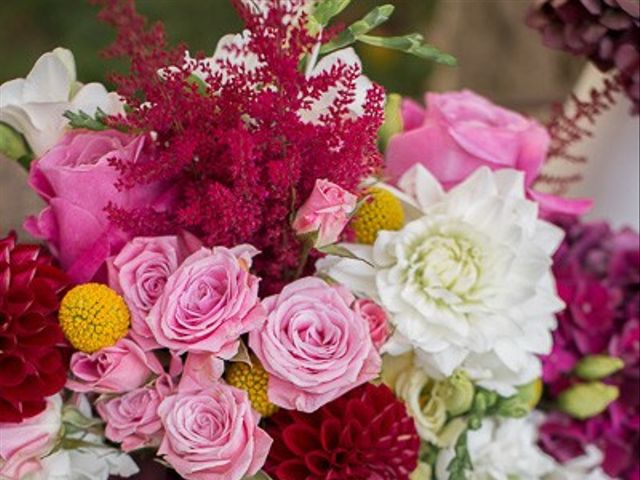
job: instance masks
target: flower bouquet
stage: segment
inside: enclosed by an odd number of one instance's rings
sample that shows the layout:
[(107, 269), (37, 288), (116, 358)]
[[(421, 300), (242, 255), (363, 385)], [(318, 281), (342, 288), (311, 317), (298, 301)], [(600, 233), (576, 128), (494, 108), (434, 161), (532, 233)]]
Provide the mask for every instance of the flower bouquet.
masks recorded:
[(184, 478), (188, 480), (435, 479), (638, 479), (639, 246), (636, 232), (613, 232), (604, 224), (585, 224), (576, 218), (589, 208), (589, 200), (561, 198), (535, 189), (552, 139), (543, 125), (467, 91), (426, 95), (426, 106), (389, 94), (365, 76), (352, 44), (362, 42), (450, 65), (456, 61), (415, 34), (383, 38), (371, 32), (390, 17), (394, 6), (379, 6), (349, 27), (335, 21), (350, 0), (235, 0), (246, 29), (222, 38), (212, 56), (167, 46), (161, 24), (150, 25), (136, 12), (133, 0), (99, 0), (99, 18), (115, 27), (118, 37), (105, 54), (129, 58), (130, 73), (113, 75), (116, 91), (77, 81), (73, 54), (61, 47), (40, 57), (27, 77), (0, 85), (0, 152), (29, 169), (29, 185), (45, 200), (44, 210), (25, 220), (24, 228), (44, 245), (23, 244), (11, 232), (0, 240), (0, 479)]

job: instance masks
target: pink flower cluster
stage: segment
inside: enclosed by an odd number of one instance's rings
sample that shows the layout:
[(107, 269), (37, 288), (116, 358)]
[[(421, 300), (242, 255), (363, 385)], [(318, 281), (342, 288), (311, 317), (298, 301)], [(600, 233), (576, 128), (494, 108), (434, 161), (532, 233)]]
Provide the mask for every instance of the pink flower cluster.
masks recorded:
[(627, 229), (615, 232), (605, 223), (583, 224), (575, 218), (556, 218), (556, 222), (566, 230), (566, 239), (556, 255), (554, 271), (560, 294), (568, 308), (558, 316), (559, 325), (554, 335), (554, 345), (552, 353), (544, 359), (544, 381), (548, 392), (553, 398), (573, 383), (571, 372), (579, 359), (592, 354), (607, 354), (624, 360), (624, 369), (606, 380), (620, 389), (620, 397), (602, 414), (582, 422), (571, 419), (562, 414), (552, 414), (541, 428), (542, 443), (549, 453), (564, 461), (582, 453), (585, 444), (594, 443), (605, 453), (603, 468), (611, 476), (636, 480), (640, 478), (640, 465), (637, 454), (640, 441), (640, 238), (637, 233)]
[(128, 451), (146, 447), (158, 448), (158, 453), (186, 479), (239, 479), (258, 470), (265, 461), (272, 440), (258, 427), (259, 416), (252, 409), (246, 393), (229, 386), (222, 379), (226, 360), (231, 360), (239, 350), (243, 335), (248, 334), (249, 345), (270, 375), (268, 393), (270, 401), (282, 407), (311, 412), (378, 375), (382, 362), (372, 336), (379, 342), (387, 328), (384, 313), (375, 305), (358, 302), (342, 288), (334, 287), (317, 278), (306, 277), (289, 284), (280, 294), (261, 300), (258, 294), (259, 278), (251, 273), (252, 259), (259, 252), (250, 246), (204, 248), (190, 235), (178, 237), (137, 237), (128, 242), (118, 255), (108, 260), (110, 285), (123, 294), (132, 314), (131, 334), (112, 346), (90, 354), (77, 352), (71, 358), (71, 375), (66, 387), (77, 392), (102, 394), (96, 405), (97, 411), (106, 422), (106, 437)]

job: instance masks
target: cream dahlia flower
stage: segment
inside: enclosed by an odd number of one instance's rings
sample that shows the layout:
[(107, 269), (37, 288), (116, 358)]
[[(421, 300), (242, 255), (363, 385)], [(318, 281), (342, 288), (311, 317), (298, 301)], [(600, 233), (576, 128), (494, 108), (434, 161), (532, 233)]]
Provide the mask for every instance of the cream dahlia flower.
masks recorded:
[(457, 369), (465, 370), (479, 385), (505, 395), (515, 394), (514, 387), (534, 380), (542, 372), (536, 355), (549, 353), (552, 343), (551, 332), (556, 326), (554, 313), (562, 309), (564, 305), (557, 295), (551, 269), (551, 257), (562, 239), (562, 230), (538, 218), (537, 204), (525, 198), (524, 175), (514, 170), (491, 171), (487, 168), (479, 169), (465, 181), (447, 192), (424, 167), (417, 165), (405, 174), (399, 183), (401, 191), (395, 192), (405, 203), (407, 223), (400, 231), (380, 231), (373, 246), (350, 244), (342, 245), (364, 261), (348, 258), (329, 257), (318, 262), (318, 270), (358, 292), (379, 302), (389, 312), (395, 332), (384, 350), (395, 355), (414, 349), (417, 360), (429, 375), (437, 378), (448, 377)]

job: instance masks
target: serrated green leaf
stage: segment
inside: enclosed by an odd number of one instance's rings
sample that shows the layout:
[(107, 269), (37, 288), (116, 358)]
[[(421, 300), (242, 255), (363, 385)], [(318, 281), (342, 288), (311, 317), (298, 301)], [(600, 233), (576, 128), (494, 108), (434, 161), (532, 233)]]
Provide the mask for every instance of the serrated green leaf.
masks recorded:
[(330, 20), (339, 14), (348, 7), (352, 0), (323, 0), (318, 3), (311, 17), (318, 24), (322, 27), (327, 26)]
[(391, 16), (395, 9), (394, 5), (386, 4), (375, 8), (365, 15), (362, 19), (355, 22), (339, 34), (338, 37), (322, 46), (320, 52), (324, 54), (343, 48), (356, 42), (362, 36), (386, 22)]
[(431, 45), (424, 43), (424, 38), (421, 34), (413, 33), (408, 35), (392, 37), (383, 37), (367, 35), (359, 35), (358, 40), (362, 42), (373, 46), (400, 51), (417, 56), (424, 59), (432, 60), (445, 65), (454, 66), (458, 63), (455, 57), (443, 52)]
[(107, 116), (105, 112), (98, 108), (94, 116), (92, 116), (81, 110), (78, 112), (67, 111), (62, 115), (69, 120), (69, 126), (72, 128), (79, 128), (97, 131), (105, 130), (109, 128), (105, 122)]

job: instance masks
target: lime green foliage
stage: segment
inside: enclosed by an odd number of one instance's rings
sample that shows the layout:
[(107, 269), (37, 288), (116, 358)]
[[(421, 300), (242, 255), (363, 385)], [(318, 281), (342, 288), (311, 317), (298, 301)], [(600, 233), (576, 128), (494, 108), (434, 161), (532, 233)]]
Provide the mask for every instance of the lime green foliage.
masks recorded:
[(10, 159), (14, 160), (18, 160), (31, 154), (30, 150), (23, 137), (23, 136), (7, 124), (0, 122), (0, 153)]

